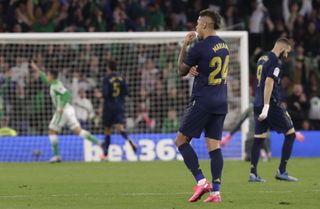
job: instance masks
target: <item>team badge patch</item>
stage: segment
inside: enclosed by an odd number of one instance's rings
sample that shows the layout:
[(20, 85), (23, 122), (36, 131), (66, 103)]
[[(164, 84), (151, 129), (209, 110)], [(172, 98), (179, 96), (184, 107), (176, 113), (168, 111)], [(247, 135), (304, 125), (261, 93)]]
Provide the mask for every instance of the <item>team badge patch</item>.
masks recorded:
[(279, 76), (280, 70), (277, 66), (274, 70), (273, 75), (277, 77)]

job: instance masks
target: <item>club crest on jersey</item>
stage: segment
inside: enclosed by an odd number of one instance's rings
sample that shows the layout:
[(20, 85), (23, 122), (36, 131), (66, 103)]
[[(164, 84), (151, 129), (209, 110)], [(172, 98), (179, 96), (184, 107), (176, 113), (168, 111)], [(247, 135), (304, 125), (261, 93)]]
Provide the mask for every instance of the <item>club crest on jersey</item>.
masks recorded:
[(65, 92), (65, 88), (63, 87), (59, 87), (58, 90), (60, 93), (64, 93)]
[(277, 66), (274, 70), (273, 75), (277, 77), (279, 76), (280, 70)]

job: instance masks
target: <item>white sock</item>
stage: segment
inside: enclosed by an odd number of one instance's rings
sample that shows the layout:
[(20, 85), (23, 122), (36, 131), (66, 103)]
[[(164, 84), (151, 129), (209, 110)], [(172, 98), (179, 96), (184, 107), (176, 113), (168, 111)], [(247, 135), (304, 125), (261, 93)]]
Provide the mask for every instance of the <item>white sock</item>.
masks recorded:
[(201, 185), (205, 183), (207, 180), (205, 178), (200, 180), (197, 182), (197, 185)]
[(53, 144), (57, 144), (58, 142), (58, 140), (57, 135), (49, 135), (49, 139), (52, 145)]
[(88, 132), (82, 129), (79, 134), (79, 136), (85, 139), (87, 134), (88, 134)]
[(212, 196), (216, 196), (214, 195), (220, 194), (220, 191), (211, 191), (210, 194)]

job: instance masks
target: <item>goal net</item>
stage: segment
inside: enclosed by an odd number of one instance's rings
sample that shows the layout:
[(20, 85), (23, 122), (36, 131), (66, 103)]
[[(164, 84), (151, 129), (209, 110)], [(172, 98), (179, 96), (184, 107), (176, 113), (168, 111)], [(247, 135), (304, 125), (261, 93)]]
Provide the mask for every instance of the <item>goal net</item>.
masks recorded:
[[(126, 120), (125, 124), (130, 136), (139, 145), (139, 151), (136, 155), (130, 150), (130, 146), (117, 134), (112, 135), (109, 158), (114, 161), (127, 160), (163, 160), (182, 159), (174, 146), (175, 134), (179, 126), (180, 120), (189, 98), (192, 82), (190, 78), (180, 79), (177, 75), (177, 60), (185, 32), (149, 32), (145, 33), (86, 33), (22, 34), (0, 34), (0, 118), (2, 135), (0, 141), (0, 161), (47, 161), (52, 154), (49, 140), (47, 136), (48, 126), (53, 114), (49, 91), (49, 87), (39, 79), (39, 75), (30, 68), (29, 60), (34, 60), (45, 72), (51, 69), (57, 69), (59, 73), (59, 78), (72, 94), (72, 104), (75, 109), (77, 117), (83, 127), (103, 140), (102, 110), (103, 106), (102, 83), (108, 61), (112, 60), (116, 61), (118, 71), (126, 80), (131, 94), (126, 100)], [(247, 32), (217, 32), (227, 43), (230, 50), (230, 59), (228, 81), (229, 113), (225, 121), (225, 130), (230, 129), (241, 113), (249, 106), (248, 53)], [(84, 142), (67, 129), (63, 129), (59, 136), (59, 148), (63, 159), (73, 161), (87, 161), (98, 160), (99, 149), (88, 142)], [(232, 139), (227, 147), (222, 150), (227, 158), (243, 158), (243, 138), (248, 126), (245, 122), (241, 131)], [(208, 157), (203, 140), (196, 140), (193, 144), (201, 160)]]

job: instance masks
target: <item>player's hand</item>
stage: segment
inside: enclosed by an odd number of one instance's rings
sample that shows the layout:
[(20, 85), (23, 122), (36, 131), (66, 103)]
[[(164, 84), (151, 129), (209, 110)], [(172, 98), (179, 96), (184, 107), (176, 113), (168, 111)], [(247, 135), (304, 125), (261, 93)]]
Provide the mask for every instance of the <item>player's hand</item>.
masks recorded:
[(191, 32), (189, 32), (186, 36), (184, 40), (184, 43), (183, 43), (185, 47), (189, 46), (191, 43), (196, 37), (196, 33), (193, 31)]
[(190, 75), (194, 77), (198, 76), (199, 74), (198, 69), (197, 71), (198, 66), (195, 66), (191, 67), (191, 68), (189, 72)]
[(266, 119), (268, 114), (269, 108), (269, 104), (264, 104), (262, 111), (258, 118), (259, 121), (262, 121)]
[(32, 60), (31, 59), (30, 65), (33, 70), (38, 71), (39, 71), (39, 68), (36, 63)]

